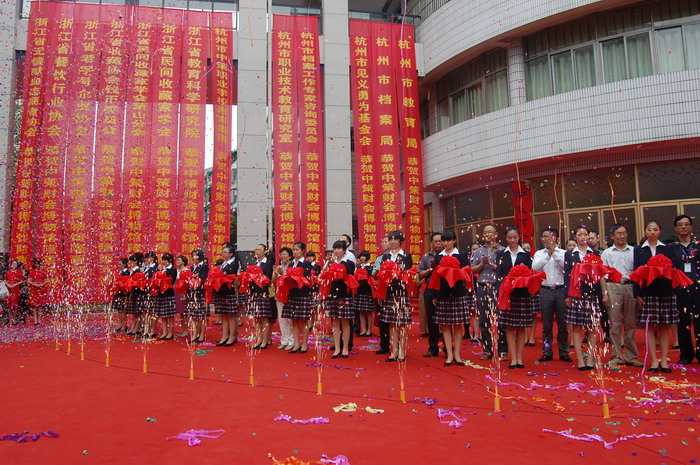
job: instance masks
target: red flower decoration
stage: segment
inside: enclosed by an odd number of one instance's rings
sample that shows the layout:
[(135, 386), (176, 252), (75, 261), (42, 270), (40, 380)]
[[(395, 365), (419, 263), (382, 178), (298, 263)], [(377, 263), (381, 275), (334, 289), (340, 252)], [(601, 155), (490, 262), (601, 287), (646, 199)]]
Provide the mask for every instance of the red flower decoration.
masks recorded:
[(460, 268), (460, 263), (458, 259), (453, 256), (449, 256), (445, 255), (447, 256), (442, 257), (440, 261), (439, 266), (443, 266), (447, 268)]
[(662, 254), (657, 254), (650, 258), (648, 262), (648, 266), (652, 266), (662, 268), (672, 268), (672, 262), (669, 258)]

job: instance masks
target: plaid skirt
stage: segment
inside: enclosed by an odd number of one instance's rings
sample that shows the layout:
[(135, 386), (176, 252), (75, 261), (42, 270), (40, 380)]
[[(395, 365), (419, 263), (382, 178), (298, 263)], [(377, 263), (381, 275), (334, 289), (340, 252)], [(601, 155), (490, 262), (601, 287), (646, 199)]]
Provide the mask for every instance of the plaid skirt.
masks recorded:
[(166, 318), (173, 317), (177, 314), (176, 309), (175, 300), (174, 296), (157, 295), (154, 307), (154, 313), (155, 317), (160, 318)]
[(676, 295), (668, 296), (651, 296), (643, 297), (643, 305), (641, 310), (638, 314), (638, 326), (644, 328), (647, 323), (647, 317), (649, 325), (658, 324), (676, 324), (680, 323), (680, 319), (676, 304)]
[(350, 297), (340, 298), (327, 297), (324, 301), (325, 302), (326, 314), (329, 318), (352, 319), (355, 315), (355, 309), (353, 303), (353, 301)]
[(203, 319), (207, 316), (208, 310), (205, 300), (205, 292), (200, 292), (192, 293), (188, 292), (185, 296), (185, 310), (183, 314), (183, 318)]
[(541, 313), (540, 302), (540, 296), (539, 292), (535, 294), (530, 296), (533, 315)]
[(241, 306), (245, 307), (247, 304), (248, 299), (248, 295), (244, 293), (240, 292), (236, 292), (237, 302), (239, 306)]
[(215, 307), (215, 314), (220, 315), (238, 315), (238, 303), (237, 298), (235, 294), (223, 294), (214, 292), (212, 302)]
[(145, 294), (138, 292), (131, 292), (126, 296), (125, 303), (124, 311), (129, 314), (139, 315), (145, 312), (145, 302), (147, 294)]
[(311, 315), (311, 301), (308, 295), (306, 296), (289, 296), (288, 301), (284, 306), (281, 315), (282, 318), (286, 318), (300, 320), (308, 320)]
[(433, 323), (441, 325), (461, 325), (469, 322), (469, 316), (475, 305), (473, 294), (460, 297), (446, 297), (438, 298), (435, 307), (435, 312), (433, 318)]
[(412, 323), (412, 316), (410, 304), (410, 300), (407, 294), (396, 296), (387, 296), (388, 298), (382, 301), (381, 306), (380, 321), (391, 324), (396, 324), (407, 325)]
[(510, 310), (499, 309), (498, 320), (499, 327), (514, 328), (524, 328), (531, 327), (534, 312), (532, 308), (533, 296), (529, 295), (528, 296), (518, 297), (511, 297), (510, 302)]
[(582, 326), (590, 328), (597, 328), (600, 324), (600, 317), (601, 311), (598, 297), (594, 295), (581, 298), (571, 298), (571, 307), (566, 308), (565, 320), (566, 324), (577, 326)]
[(355, 311), (371, 312), (375, 312), (375, 301), (371, 294), (359, 294), (355, 295), (353, 300), (355, 307)]
[(264, 294), (252, 293), (250, 295), (246, 295), (246, 309), (248, 317), (261, 318), (270, 318), (274, 317), (275, 311), (272, 307), (271, 299)]
[(116, 294), (118, 295), (114, 295), (112, 302), (112, 311), (120, 312), (124, 310), (125, 309), (126, 299), (126, 295), (122, 294)]

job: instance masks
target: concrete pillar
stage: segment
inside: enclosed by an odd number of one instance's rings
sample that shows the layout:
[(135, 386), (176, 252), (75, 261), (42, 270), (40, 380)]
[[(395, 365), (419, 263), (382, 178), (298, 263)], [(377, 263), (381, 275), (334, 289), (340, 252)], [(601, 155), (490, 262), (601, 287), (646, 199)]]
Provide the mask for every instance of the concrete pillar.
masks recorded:
[(518, 105), (527, 101), (525, 83), (525, 67), (523, 42), (522, 38), (514, 38), (507, 48), (507, 61), (510, 99), (510, 106)]
[(352, 209), (353, 202), (352, 193), (351, 146), (350, 131), (351, 125), (348, 14), (348, 0), (324, 0), (323, 5), (323, 35), (325, 52), (324, 75), (326, 179), (326, 193), (327, 199), (326, 208), (327, 246), (330, 247), (341, 234), (352, 234)]
[(14, 157), (13, 150), (15, 115), (15, 97), (17, 73), (17, 66), (15, 56), (15, 47), (16, 25), (19, 19), (19, 2), (15, 0), (6, 0), (0, 4), (0, 253), (9, 252), (9, 237), (11, 228), (10, 215), (10, 208), (12, 192), (11, 175), (14, 168)]
[(237, 228), (238, 250), (243, 251), (253, 251), (257, 243), (267, 243), (272, 239), (267, 237), (268, 191), (268, 182), (272, 172), (270, 150), (267, 133), (267, 94), (268, 32), (267, 2), (263, 1), (239, 2), (239, 28), (237, 44), (238, 76), (237, 138), (238, 144), (238, 209)]

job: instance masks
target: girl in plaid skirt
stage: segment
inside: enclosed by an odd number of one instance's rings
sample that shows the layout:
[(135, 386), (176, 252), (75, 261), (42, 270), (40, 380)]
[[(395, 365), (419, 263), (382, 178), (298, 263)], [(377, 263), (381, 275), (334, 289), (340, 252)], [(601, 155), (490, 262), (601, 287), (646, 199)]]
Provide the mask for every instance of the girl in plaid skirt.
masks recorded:
[[(352, 288), (357, 289), (357, 283), (352, 276), (355, 270), (355, 264), (348, 260), (343, 260), (347, 250), (347, 243), (343, 241), (336, 241), (333, 245), (333, 263), (329, 260), (324, 267), (325, 269), (321, 276), (322, 284), (322, 291), (327, 315), (332, 320), (335, 351), (331, 358), (343, 357), (347, 358), (349, 354), (349, 347), (351, 331), (350, 321), (354, 316), (354, 307), (352, 301)], [(348, 287), (348, 282), (354, 283), (354, 287)]]
[[(157, 320), (154, 315), (156, 302), (156, 297), (149, 292), (143, 296), (144, 314), (144, 331), (148, 337), (155, 338), (156, 334), (156, 322)], [(150, 280), (158, 269), (158, 258), (154, 251), (149, 251), (144, 256), (144, 260), (143, 273), (145, 274), (146, 278)]]
[[(141, 330), (142, 318), (142, 313), (144, 309), (144, 303), (147, 292), (144, 284), (144, 288), (134, 287), (127, 295), (125, 303), (125, 314), (133, 314), (132, 322), (129, 330), (126, 334), (130, 336), (135, 335)], [(145, 278), (140, 268), (143, 262), (144, 256), (142, 252), (138, 252), (129, 256), (128, 261), (129, 275)]]
[[(112, 310), (118, 313), (119, 317), (119, 327), (115, 328), (115, 332), (119, 332), (123, 331), (126, 332), (127, 328), (126, 315), (125, 311), (126, 295), (125, 291), (119, 290), (114, 293), (112, 304)], [(119, 276), (129, 276), (128, 263), (128, 258), (121, 258), (119, 261)]]
[[(155, 316), (161, 319), (162, 323), (162, 336), (156, 340), (171, 340), (174, 338), (173, 331), (176, 310), (174, 294), (174, 287), (177, 277), (177, 271), (173, 265), (173, 255), (167, 252), (162, 255), (161, 259), (162, 271), (159, 273), (164, 273), (162, 280), (160, 293), (156, 296), (155, 305)], [(166, 280), (170, 279), (170, 288), (163, 290), (167, 287)], [(154, 274), (154, 280), (157, 279), (158, 273)], [(179, 259), (188, 260), (184, 257), (180, 256)]]
[[(282, 313), (282, 318), (288, 318), (292, 320), (292, 325), (293, 347), (289, 353), (306, 353), (308, 349), (308, 338), (309, 328), (308, 323), (311, 317), (312, 304), (310, 296), (310, 286), (302, 286), (304, 287), (289, 290), (288, 302), (284, 305)], [(311, 264), (305, 260), (306, 244), (302, 242), (297, 242), (292, 245), (293, 259), (289, 267), (303, 269), (303, 277), (307, 279), (311, 278)]]
[[(375, 309), (375, 300), (373, 296), (373, 291), (371, 283), (375, 279), (370, 279), (374, 273), (374, 268), (370, 262), (370, 255), (368, 251), (364, 250), (358, 256), (359, 263), (355, 272), (356, 278), (360, 284), (358, 291), (354, 298), (355, 311), (359, 314), (360, 326), (359, 336), (368, 337), (372, 336), (372, 332), (373, 313)], [(365, 270), (368, 279), (359, 279), (356, 272), (361, 269)]]
[[(474, 296), (471, 290), (471, 273), (461, 269), (469, 264), (468, 256), (455, 248), (456, 235), (451, 231), (445, 231), (441, 233), (441, 238), (444, 248), (436, 257), (433, 265), (434, 271), (429, 288), (437, 291), (434, 301), (435, 311), (433, 318), (434, 323), (440, 325), (444, 341), (447, 358), (444, 364), (448, 366), (453, 364), (464, 365), (460, 353), (464, 325), (468, 323), (470, 313), (474, 308)], [(457, 278), (451, 286), (448, 278), (457, 276)]]
[[(654, 373), (661, 371), (665, 373), (673, 372), (668, 366), (668, 353), (670, 342), (670, 334), (671, 326), (680, 322), (680, 318), (677, 310), (674, 291), (670, 280), (660, 277), (643, 287), (633, 281), (633, 292), (637, 302), (637, 306), (642, 309), (638, 312), (638, 326), (645, 328), (647, 347), (647, 351), (651, 359), (649, 372)], [(651, 220), (645, 226), (645, 233), (646, 241), (640, 246), (635, 246), (633, 253), (633, 265), (635, 270), (644, 265), (648, 265), (651, 258), (657, 255), (663, 255), (671, 259), (671, 248), (658, 240), (661, 230), (658, 222)], [(660, 350), (660, 358), (656, 354), (657, 331)]]
[(205, 256), (203, 249), (193, 249), (191, 256), (193, 264), (190, 268), (194, 278), (199, 280), (199, 285), (189, 288), (185, 295), (185, 314), (183, 315), (187, 320), (191, 320), (194, 326), (194, 330), (191, 342), (204, 342), (206, 333), (206, 323), (208, 312), (205, 295), (204, 284), (207, 278), (209, 269), (204, 262)]
[[(499, 310), (498, 318), (499, 326), (505, 326), (508, 349), (511, 359), (509, 369), (524, 368), (523, 359), (523, 353), (526, 340), (526, 328), (532, 327), (533, 313), (531, 296), (526, 288), (519, 288), (512, 291), (510, 295), (510, 310)], [(532, 257), (520, 245), (521, 236), (520, 231), (516, 226), (507, 227), (506, 239), (509, 246), (498, 254), (496, 271), (499, 284), (507, 277), (513, 267), (517, 265), (524, 265), (530, 269), (532, 265)]]

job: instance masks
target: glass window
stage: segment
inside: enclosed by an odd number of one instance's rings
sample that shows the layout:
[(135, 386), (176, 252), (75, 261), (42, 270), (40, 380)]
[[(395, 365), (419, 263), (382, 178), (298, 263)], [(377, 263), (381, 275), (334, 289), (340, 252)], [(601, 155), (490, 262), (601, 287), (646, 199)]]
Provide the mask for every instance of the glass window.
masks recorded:
[(700, 68), (700, 24), (697, 24), (684, 27), (684, 40), (686, 49), (687, 63), (687, 69), (693, 69)]
[(528, 61), (526, 64), (526, 86), (527, 100), (529, 101), (549, 96), (552, 94), (549, 67), (549, 62), (548, 55)]
[(482, 87), (480, 83), (467, 89), (466, 88), (467, 104), (467, 118), (472, 118), (483, 115), (482, 91)]
[(651, 26), (651, 14), (649, 5), (639, 5), (641, 6), (632, 7), (614, 11), (598, 15), (597, 20), (598, 24), (597, 31), (599, 37), (610, 36), (645, 28)]
[(698, 174), (700, 171), (700, 162), (686, 162), (682, 163), (647, 165), (642, 165), (638, 167), (638, 171), (640, 196), (640, 202), (693, 198), (700, 198), (700, 192), (698, 189)]
[(458, 228), (456, 232), (457, 240), (456, 247), (461, 251), (465, 251), (468, 253), (470, 252), (471, 246), (474, 242), (473, 230), (471, 226), (463, 226), (465, 227)]
[(492, 112), (507, 107), (509, 102), (508, 85), (507, 71), (503, 70), (485, 78), (486, 106), (486, 112)]
[(451, 120), (453, 124), (457, 124), (469, 118), (469, 112), (467, 99), (467, 95), (465, 91), (460, 91), (460, 92), (453, 94), (451, 98), (452, 102), (452, 116)]
[(681, 27), (657, 30), (658, 58), (659, 73), (664, 73), (678, 71), (685, 69), (684, 51), (683, 46), (682, 31)]
[(511, 216), (514, 214), (514, 209), (512, 205), (512, 184), (506, 184), (490, 188), (493, 205), (493, 216), (497, 218)]
[(568, 233), (566, 236), (567, 240), (573, 237), (575, 230), (578, 226), (586, 226), (589, 230), (594, 230), (600, 232), (599, 225), (599, 215), (597, 210), (592, 211), (587, 211), (571, 213), (568, 214)]
[[(679, 213), (676, 205), (666, 205), (662, 206), (642, 207), (643, 223), (643, 227), (646, 226), (646, 221), (654, 220), (658, 222), (661, 229), (661, 233), (659, 239), (663, 242), (668, 242), (671, 237), (675, 235), (672, 219)], [(644, 233), (642, 233), (640, 239), (640, 244), (644, 242)]]
[(625, 62), (624, 38), (620, 37), (620, 38), (604, 41), (601, 43), (603, 59), (603, 69), (605, 82), (608, 83), (620, 81), (626, 79), (627, 77)]
[(630, 36), (626, 37), (629, 78), (634, 78), (652, 75), (652, 66), (649, 33), (637, 34), (639, 35)]
[(457, 224), (476, 222), (481, 220), (485, 220), (491, 218), (489, 191), (483, 190), (460, 195), (455, 198), (456, 220)]
[[(535, 245), (537, 249), (541, 248), (541, 242), (539, 239), (543, 230), (547, 228), (553, 228), (559, 230), (560, 228), (560, 214), (555, 212), (551, 213), (538, 214), (534, 215), (535, 232), (535, 236), (537, 239)], [(561, 220), (563, 220), (562, 216)]]
[(594, 51), (593, 45), (582, 47), (574, 50), (574, 57), (576, 73), (576, 89), (580, 89), (596, 85), (596, 77)]
[(625, 225), (628, 232), (628, 243), (631, 245), (637, 245), (636, 212), (636, 208), (615, 208), (613, 216), (613, 210), (609, 209), (603, 211), (603, 231), (600, 231), (601, 235), (605, 234), (605, 240), (609, 246), (612, 244), (613, 240), (609, 233), (611, 227), (615, 224), (620, 223)]
[(437, 103), (438, 121), (438, 130), (442, 130), (448, 128), (450, 125), (449, 98), (446, 98)]
[(455, 204), (455, 197), (451, 197), (446, 199), (445, 203), (444, 218), (444, 223), (446, 227), (454, 226), (455, 222), (455, 214), (454, 210)]
[(636, 200), (635, 181), (633, 168), (615, 168), (591, 172), (577, 173), (565, 176), (566, 208), (577, 208), (611, 204), (619, 204), (634, 203)]
[(430, 135), (430, 130), (429, 107), (429, 102), (427, 98), (420, 103), (420, 110), (421, 138), (424, 139)]
[(540, 212), (554, 210), (559, 210), (562, 206), (562, 184), (553, 176), (548, 177), (532, 179), (529, 184), (533, 194), (534, 206), (534, 212)]
[(693, 204), (687, 204), (683, 206), (683, 213), (691, 217), (693, 220), (695, 232), (697, 234), (700, 230), (700, 203)]
[(571, 51), (567, 51), (552, 56), (553, 77), (554, 85), (554, 92), (557, 94), (571, 91), (575, 89), (572, 56)]

